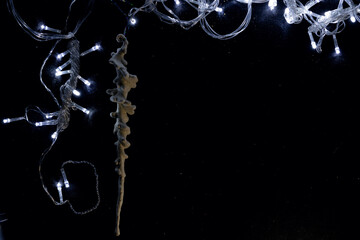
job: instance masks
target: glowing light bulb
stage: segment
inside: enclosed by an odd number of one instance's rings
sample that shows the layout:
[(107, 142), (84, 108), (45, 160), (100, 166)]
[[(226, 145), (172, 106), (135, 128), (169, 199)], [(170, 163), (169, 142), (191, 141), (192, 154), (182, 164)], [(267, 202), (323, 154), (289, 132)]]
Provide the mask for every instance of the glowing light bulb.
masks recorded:
[(58, 134), (57, 130), (56, 132), (54, 132), (51, 136), (52, 139), (57, 139), (58, 135)]
[(6, 124), (17, 121), (25, 120), (25, 117), (19, 117), (15, 118), (7, 118), (3, 119), (3, 123)]
[(61, 76), (66, 74), (70, 74), (73, 72), (71, 70), (61, 71), (61, 70), (57, 68), (55, 71), (55, 75), (56, 77)]
[(74, 89), (73, 92), (74, 95), (76, 96), (80, 96), (81, 94), (78, 90)]
[(61, 203), (63, 203), (62, 186), (61, 182), (58, 182), (56, 185), (58, 191), (60, 202)]
[(335, 47), (335, 52), (338, 56), (341, 52), (339, 47)]
[(289, 24), (293, 24), (295, 21), (295, 17), (293, 11), (292, 11), (288, 8), (286, 8), (284, 12), (284, 16), (287, 23)]
[(46, 119), (49, 119), (59, 115), (59, 113), (58, 112), (55, 112), (51, 113), (46, 113), (45, 116)]
[(174, 0), (175, 3), (178, 7), (180, 5), (180, 1), (178, 0)]
[(101, 49), (101, 45), (99, 44), (95, 44), (94, 46), (80, 54), (80, 56), (84, 56), (90, 53)]
[(56, 58), (59, 60), (60, 60), (69, 53), (68, 49), (67, 51), (57, 54)]
[(60, 170), (61, 170), (61, 174), (62, 174), (64, 180), (64, 184), (66, 188), (69, 188), (70, 186), (69, 182), (65, 173), (65, 171), (62, 167)]
[(274, 10), (274, 9), (277, 5), (277, 0), (269, 0), (268, 5), (268, 7), (271, 9), (269, 10)]
[(44, 24), (40, 24), (40, 30), (45, 31), (43, 30), (57, 33), (61, 33), (61, 30), (56, 29), (54, 28), (48, 27), (48, 26)]
[(135, 24), (136, 26), (137, 20), (133, 17), (131, 17), (129, 20), (130, 24), (134, 26)]
[(90, 110), (87, 109), (75, 103), (73, 103), (73, 107), (74, 107), (79, 110), (88, 115), (90, 114)]
[(87, 80), (80, 76), (76, 77), (83, 82), (86, 86), (90, 86), (91, 85), (90, 81)]
[(35, 122), (35, 126), (37, 127), (42, 126), (57, 125), (57, 120), (46, 120), (48, 121), (39, 122)]
[(332, 35), (333, 37), (334, 44), (335, 48), (335, 52), (338, 56), (340, 53), (340, 48), (339, 48), (337, 40), (336, 35)]
[(311, 45), (314, 50), (315, 48), (316, 50), (317, 46), (314, 40), (313, 42), (312, 40)]
[(56, 67), (56, 71), (61, 71), (65, 68), (70, 64), (70, 61), (65, 62), (63, 65), (62, 65), (57, 68)]
[(216, 12), (221, 13), (223, 12), (223, 8), (217, 7), (215, 9)]
[(350, 18), (350, 21), (353, 23), (357, 22), (356, 21), (355, 15), (354, 17), (353, 14)]

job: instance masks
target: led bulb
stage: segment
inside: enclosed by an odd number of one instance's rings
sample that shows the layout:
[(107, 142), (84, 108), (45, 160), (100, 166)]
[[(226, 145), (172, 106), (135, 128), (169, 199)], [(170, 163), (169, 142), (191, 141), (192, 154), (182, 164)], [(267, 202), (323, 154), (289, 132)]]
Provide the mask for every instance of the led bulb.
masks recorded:
[(51, 136), (51, 138), (55, 140), (56, 138), (57, 140), (58, 134), (57, 130), (56, 132), (54, 132)]
[(317, 46), (314, 40), (313, 42), (312, 40), (311, 45), (314, 50), (315, 48), (316, 50)]
[(129, 20), (130, 24), (134, 26), (135, 24), (136, 26), (137, 20), (133, 17), (131, 17)]
[(268, 7), (271, 9), (269, 10), (274, 10), (274, 9), (277, 5), (277, 0), (269, 0), (268, 5)]
[(63, 203), (62, 186), (61, 182), (58, 182), (56, 185), (58, 191), (60, 202), (61, 203)]
[(90, 86), (91, 85), (90, 81), (89, 81), (85, 79), (79, 75), (77, 78), (83, 82), (86, 86)]
[(335, 47), (335, 52), (338, 56), (341, 52), (339, 47)]
[(58, 54), (57, 54), (56, 58), (59, 60), (60, 60), (69, 53), (69, 50), (66, 51)]
[(15, 118), (7, 118), (3, 119), (3, 123), (6, 124), (17, 121), (25, 120), (25, 117), (19, 117)]
[(223, 8), (217, 7), (215, 9), (216, 12), (221, 13), (223, 12)]
[(90, 110), (87, 109), (75, 103), (73, 103), (73, 107), (74, 107), (79, 110), (83, 112), (88, 115), (90, 114)]
[(78, 90), (74, 89), (73, 92), (74, 95), (76, 96), (80, 96), (81, 94)]
[(57, 125), (58, 121), (57, 123), (57, 120), (46, 120), (48, 121), (39, 122), (35, 122), (35, 126), (39, 127), (40, 126), (46, 126), (53, 125)]
[(66, 175), (64, 168), (61, 168), (60, 170), (63, 178), (64, 180), (64, 184), (66, 188), (69, 188), (70, 186), (69, 182)]
[(95, 44), (94, 46), (80, 54), (80, 56), (84, 56), (90, 53), (101, 49), (101, 48), (100, 44)]
[(355, 17), (352, 15), (351, 14), (350, 21), (353, 23), (357, 22), (356, 21)]
[(65, 68), (70, 64), (70, 61), (65, 62), (63, 65), (62, 65), (57, 68), (56, 67), (56, 71), (61, 71)]
[(4, 124), (9, 123), (11, 122), (10, 118), (5, 118), (7, 119), (3, 119), (3, 122)]
[(40, 30), (45, 31), (43, 30), (57, 33), (61, 33), (61, 30), (56, 29), (46, 26), (48, 25), (42, 24), (40, 26)]
[(61, 76), (66, 74), (70, 74), (73, 72), (71, 70), (61, 71), (61, 70), (57, 68), (55, 71), (55, 75), (56, 77)]

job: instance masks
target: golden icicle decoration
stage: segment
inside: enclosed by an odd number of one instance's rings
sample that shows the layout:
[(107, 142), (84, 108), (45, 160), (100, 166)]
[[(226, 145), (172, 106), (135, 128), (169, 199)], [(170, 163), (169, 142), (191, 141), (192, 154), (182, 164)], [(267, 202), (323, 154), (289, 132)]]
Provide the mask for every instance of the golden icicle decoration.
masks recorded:
[(113, 102), (117, 103), (117, 107), (116, 112), (113, 112), (109, 115), (113, 118), (116, 118), (116, 121), (113, 132), (116, 134), (118, 139), (115, 143), (117, 150), (118, 157), (115, 161), (116, 167), (116, 171), (119, 175), (118, 190), (118, 196), (116, 212), (116, 227), (115, 232), (116, 236), (120, 236), (120, 215), (123, 202), (125, 177), (126, 177), (125, 170), (125, 160), (129, 157), (125, 154), (125, 150), (131, 145), (125, 138), (130, 134), (130, 129), (126, 124), (129, 119), (128, 114), (133, 115), (136, 107), (127, 100), (127, 96), (131, 88), (135, 88), (138, 80), (136, 76), (128, 73), (126, 66), (128, 62), (123, 58), (127, 52), (128, 41), (124, 35), (120, 34), (116, 38), (117, 42), (122, 43), (121, 47), (117, 49), (117, 52), (111, 54), (110, 63), (114, 65), (116, 69), (117, 75), (113, 81), (116, 85), (116, 88), (107, 90), (107, 93), (111, 95), (110, 100)]

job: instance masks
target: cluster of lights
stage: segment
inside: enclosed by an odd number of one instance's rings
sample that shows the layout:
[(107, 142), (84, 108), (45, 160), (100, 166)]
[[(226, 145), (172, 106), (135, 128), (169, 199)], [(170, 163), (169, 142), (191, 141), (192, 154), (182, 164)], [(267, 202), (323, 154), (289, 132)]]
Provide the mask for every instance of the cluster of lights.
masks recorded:
[[(6, 124), (19, 121), (26, 121), (35, 127), (52, 126), (56, 126), (56, 131), (51, 134), (52, 143), (50, 147), (42, 154), (39, 165), (39, 172), (41, 181), (43, 188), (55, 205), (61, 205), (65, 203), (68, 203), (73, 212), (77, 214), (84, 214), (96, 209), (99, 203), (100, 199), (98, 191), (98, 178), (95, 166), (88, 162), (84, 161), (79, 162), (69, 161), (65, 162), (61, 168), (62, 180), (57, 182), (55, 186), (58, 192), (59, 197), (59, 201), (56, 201), (55, 199), (50, 193), (44, 183), (41, 171), (41, 166), (45, 157), (55, 143), (60, 133), (66, 129), (70, 120), (70, 111), (73, 109), (77, 109), (88, 115), (90, 114), (90, 110), (79, 105), (72, 101), (71, 95), (79, 97), (81, 94), (77, 87), (78, 80), (82, 82), (86, 87), (91, 87), (91, 82), (79, 75), (79, 69), (80, 57), (84, 56), (95, 51), (99, 51), (102, 47), (98, 44), (81, 53), (79, 51), (79, 41), (74, 38), (68, 40), (69, 46), (67, 50), (54, 56), (59, 62), (68, 56), (68, 58), (61, 66), (56, 67), (53, 77), (54, 79), (58, 79), (65, 75), (69, 75), (69, 78), (60, 87), (60, 93), (61, 105), (50, 89), (45, 84), (42, 79), (43, 68), (49, 57), (54, 55), (52, 53), (59, 41), (56, 42), (48, 56), (44, 61), (43, 65), (40, 71), (40, 81), (45, 88), (51, 95), (59, 108), (59, 110), (54, 112), (45, 113), (38, 107), (34, 107), (30, 106), (25, 109), (25, 115), (20, 117), (8, 118), (3, 119), (2, 122)], [(96, 189), (98, 197), (98, 201), (94, 207), (85, 211), (78, 211), (74, 209), (69, 201), (63, 199), (63, 186), (69, 188), (70, 184), (65, 173), (64, 166), (69, 163), (74, 164), (85, 164), (89, 165), (94, 169), (94, 173), (96, 177)], [(60, 34), (61, 31), (42, 24), (40, 27), (40, 31), (52, 32), (54, 34)], [(29, 113), (36, 113), (41, 120), (34, 121)], [(66, 40), (69, 38), (65, 37), (63, 38)]]
[[(278, 4), (277, 0), (233, 0), (234, 3), (247, 4), (248, 10), (244, 19), (241, 23), (238, 28), (231, 32), (226, 34), (220, 34), (215, 31), (208, 22), (206, 18), (211, 12), (222, 13), (225, 11), (224, 6), (220, 6), (220, 0), (151, 0), (146, 0), (142, 7), (130, 9), (129, 16), (133, 19), (138, 12), (151, 12), (157, 15), (161, 21), (172, 24), (177, 24), (185, 29), (189, 29), (199, 22), (203, 30), (209, 35), (214, 38), (226, 40), (234, 37), (246, 29), (251, 19), (252, 7), (252, 3), (267, 3), (271, 11), (275, 9)], [(325, 36), (331, 36), (333, 40), (335, 53), (339, 54), (341, 53), (336, 36), (339, 33), (345, 28), (345, 21), (349, 19), (353, 23), (357, 21), (360, 22), (359, 13), (360, 15), (360, 4), (356, 4), (351, 0), (339, 0), (337, 8), (333, 10), (327, 11), (322, 14), (315, 13), (309, 9), (322, 2), (327, 3), (323, 0), (311, 0), (304, 4), (297, 0), (283, 0), (286, 7), (284, 13), (285, 21), (289, 24), (298, 24), (304, 19), (310, 24), (308, 31), (311, 47), (318, 52), (322, 51), (321, 46)], [(197, 16), (189, 20), (184, 20), (179, 17), (172, 8), (177, 8), (182, 4), (190, 6), (197, 12)], [(173, 1), (174, 5), (168, 4)]]
[[(49, 113), (45, 113), (40, 110), (41, 109), (37, 107), (34, 109), (27, 108), (25, 112), (25, 116), (12, 118), (7, 118), (3, 119), (3, 123), (6, 124), (13, 122), (25, 120), (31, 124), (37, 127), (47, 126), (54, 125), (58, 125), (61, 118), (62, 111), (60, 110), (56, 112)], [(70, 78), (61, 86), (71, 90), (73, 95), (79, 97), (82, 93), (70, 85), (75, 85), (69, 83), (71, 78), (75, 78), (75, 80), (79, 80), (87, 87), (91, 87), (91, 82), (79, 75), (75, 76), (71, 76), (75, 73), (71, 69), (65, 70), (64, 69), (72, 64), (72, 60), (70, 59), (63, 64), (55, 69), (54, 77), (59, 77), (65, 75), (70, 75)], [(29, 119), (28, 114), (30, 110), (38, 113), (43, 117), (44, 121), (40, 121), (34, 122)], [(71, 107), (79, 110), (88, 115), (90, 114), (90, 110), (79, 105), (71, 101)], [(89, 49), (81, 53), (80, 56), (84, 56), (92, 52), (100, 50), (101, 47), (98, 43)], [(60, 53), (56, 55), (56, 59), (60, 61), (67, 55), (71, 53), (69, 49), (64, 52)], [(57, 140), (59, 129), (51, 135), (51, 139)], [(46, 30), (56, 31), (56, 29), (50, 28), (44, 25), (40, 28)]]
[[(62, 205), (66, 203), (70, 206), (71, 210), (76, 214), (81, 215), (86, 214), (92, 211), (97, 208), (100, 202), (100, 196), (98, 188), (98, 175), (95, 167), (92, 163), (85, 161), (80, 161), (76, 162), (70, 160), (63, 163), (60, 170), (62, 176), (62, 180), (56, 182), (55, 186), (58, 192), (59, 200), (60, 201), (57, 201), (52, 198), (53, 202), (54, 201), (55, 205)], [(93, 170), (93, 173), (95, 177), (96, 182), (95, 186), (95, 190), (97, 195), (97, 200), (93, 207), (87, 210), (83, 211), (79, 211), (75, 209), (69, 201), (70, 200), (64, 200), (63, 192), (63, 188), (64, 186), (66, 190), (70, 188), (70, 184), (68, 180), (67, 176), (65, 172), (65, 166), (70, 164), (75, 165), (83, 164), (81, 165), (86, 165), (90, 166)]]

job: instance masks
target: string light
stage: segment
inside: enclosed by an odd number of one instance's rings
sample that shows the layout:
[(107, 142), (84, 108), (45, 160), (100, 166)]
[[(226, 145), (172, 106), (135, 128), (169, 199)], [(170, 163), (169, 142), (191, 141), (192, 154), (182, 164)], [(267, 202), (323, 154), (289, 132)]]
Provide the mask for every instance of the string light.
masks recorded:
[[(32, 29), (19, 15), (16, 11), (12, 0), (8, 0), (9, 9), (20, 26), (33, 38), (38, 41), (44, 41), (57, 40), (43, 64), (40, 71), (40, 82), (53, 98), (58, 108), (56, 112), (45, 113), (38, 107), (26, 107), (24, 116), (4, 119), (1, 121), (5, 124), (24, 120), (36, 127), (51, 126), (56, 126), (56, 130), (51, 135), (52, 142), (49, 148), (42, 154), (39, 166), (39, 171), (42, 187), (56, 206), (68, 203), (73, 212), (77, 214), (84, 214), (96, 209), (100, 201), (98, 189), (98, 176), (94, 165), (86, 161), (66, 161), (61, 168), (62, 180), (57, 182), (55, 186), (59, 196), (59, 202), (55, 200), (48, 190), (43, 180), (41, 168), (43, 160), (58, 138), (60, 133), (64, 131), (69, 125), (71, 110), (77, 109), (89, 116), (90, 110), (73, 102), (72, 96), (82, 96), (77, 89), (77, 81), (79, 80), (87, 86), (91, 85), (90, 81), (79, 76), (80, 57), (101, 49), (100, 43), (83, 52), (79, 52), (79, 41), (74, 36), (88, 15), (80, 19), (72, 31), (66, 31), (67, 25), (61, 31), (41, 23), (37, 30)], [(247, 10), (244, 18), (234, 31), (224, 34), (220, 34), (213, 29), (212, 24), (208, 23), (207, 17), (214, 13), (224, 13), (225, 5), (220, 6), (220, 0), (174, 0), (175, 7), (181, 4), (190, 6), (197, 15), (189, 20), (180, 19), (181, 14), (177, 14), (166, 4), (170, 1), (164, 0), (146, 0), (140, 8), (132, 8), (126, 17), (130, 25), (134, 26), (138, 23), (135, 15), (139, 12), (150, 12), (156, 14), (164, 23), (176, 24), (185, 29), (189, 29), (199, 23), (204, 31), (212, 37), (224, 40), (235, 37), (246, 29), (250, 22), (252, 13), (253, 3), (267, 3), (270, 10), (274, 10), (278, 5), (277, 0), (232, 0), (236, 4), (246, 4)], [(326, 11), (323, 15), (310, 10), (322, 0), (310, 0), (304, 4), (298, 0), (284, 0), (285, 8), (283, 16), (287, 24), (299, 24), (304, 20), (309, 24), (308, 31), (311, 47), (320, 53), (323, 40), (326, 36), (332, 36), (336, 56), (342, 53), (341, 52), (336, 35), (345, 28), (345, 21), (349, 20), (353, 23), (360, 20), (359, 15), (360, 4), (356, 4), (351, 0), (339, 0), (338, 8)], [(83, 211), (76, 211), (68, 200), (64, 200), (63, 193), (63, 186), (70, 189), (70, 185), (63, 167), (67, 164), (87, 164), (93, 168), (96, 179), (96, 185), (97, 201), (93, 208)], [(60, 86), (60, 102), (45, 84), (42, 78), (42, 73), (49, 57), (54, 57), (59, 61), (69, 54), (69, 60), (56, 68), (53, 77), (59, 77), (63, 75), (69, 75), (68, 80)], [(53, 52), (59, 42), (64, 40), (69, 42), (68, 49), (54, 56)], [(35, 112), (43, 119), (35, 122), (29, 116), (28, 112)], [(94, 0), (90, 0), (88, 6), (92, 6)], [(75, 1), (69, 7), (69, 15), (71, 11), (71, 6)], [(65, 70), (68, 66), (70, 69)]]
[(277, 6), (277, 0), (269, 0), (268, 5), (268, 7), (271, 9), (269, 10), (274, 10)]
[(135, 24), (136, 26), (137, 20), (133, 17), (131, 17), (129, 20), (130, 24), (134, 26)]
[(97, 44), (95, 45), (89, 49), (80, 54), (80, 56), (84, 56), (92, 52), (100, 50), (101, 48), (100, 44)]
[(60, 203), (61, 205), (63, 202), (63, 197), (62, 190), (62, 186), (61, 182), (58, 182), (56, 185), (58, 191)]
[(59, 54), (58, 53), (56, 57), (59, 61), (60, 60), (70, 52), (68, 50)]
[[(327, 11), (323, 14), (316, 13), (310, 9), (322, 1), (320, 0), (310, 0), (304, 4), (298, 0), (284, 0), (285, 8), (283, 15), (287, 24), (299, 24), (304, 20), (309, 23), (308, 34), (310, 38), (311, 47), (318, 52), (322, 51), (321, 46), (325, 36), (334, 36), (341, 32), (345, 26), (345, 21), (349, 19), (352, 22), (360, 21), (359, 15), (360, 4), (356, 4), (351, 0), (339, 0), (338, 7), (335, 9)], [(212, 25), (208, 23), (207, 18), (212, 12), (222, 13), (224, 9), (220, 7), (220, 0), (214, 0), (210, 1), (202, 0), (182, 0), (182, 4), (186, 4), (192, 7), (198, 15), (189, 20), (184, 20), (166, 5), (167, 0), (145, 0), (145, 2), (141, 7), (131, 9), (129, 14), (135, 19), (134, 16), (139, 12), (147, 12), (156, 14), (160, 20), (166, 23), (179, 25), (185, 29), (189, 29), (199, 23), (205, 32), (212, 37), (224, 40), (233, 38), (246, 29), (251, 19), (252, 9), (253, 3), (268, 3), (269, 9), (274, 10), (277, 6), (277, 0), (233, 0), (233, 3), (242, 4), (246, 4), (248, 10), (243, 20), (240, 24), (238, 28), (231, 32), (226, 34), (219, 34), (213, 29)], [(340, 54), (340, 49), (335, 42), (335, 38), (333, 37), (336, 54)], [(180, 0), (174, 0), (176, 7), (180, 4)], [(165, 11), (160, 8), (160, 5), (164, 7)], [(316, 41), (314, 35), (318, 38)], [(133, 25), (137, 22), (134, 20)]]
[(79, 75), (78, 78), (80, 80), (87, 86), (89, 87), (91, 85), (90, 81), (89, 81), (85, 79)]
[(64, 180), (64, 184), (66, 188), (69, 188), (70, 186), (69, 182), (66, 175), (64, 168), (59, 169), (61, 170), (61, 173)]
[[(43, 24), (40, 25), (40, 32), (31, 28), (19, 15), (16, 10), (14, 5), (13, 0), (8, 0), (8, 7), (18, 23), (31, 37), (38, 41), (44, 41), (57, 40), (50, 51), (48, 55), (43, 62), (40, 71), (40, 82), (49, 93), (58, 107), (57, 111), (46, 113), (36, 106), (30, 106), (25, 109), (25, 115), (21, 117), (11, 118), (6, 118), (2, 120), (4, 124), (24, 120), (36, 127), (51, 126), (56, 126), (56, 130), (51, 135), (51, 144), (43, 153), (40, 158), (39, 165), (39, 174), (42, 186), (44, 190), (55, 205), (61, 205), (67, 203), (75, 214), (85, 214), (96, 209), (100, 201), (100, 197), (98, 189), (98, 177), (95, 166), (91, 163), (86, 161), (65, 161), (60, 169), (63, 179), (55, 184), (59, 197), (59, 201), (56, 201), (47, 187), (43, 179), (42, 164), (45, 158), (57, 140), (60, 133), (64, 131), (68, 126), (70, 121), (70, 111), (78, 109), (86, 114), (90, 114), (90, 110), (79, 105), (73, 102), (72, 95), (79, 96), (81, 95), (77, 88), (77, 83), (79, 79), (88, 87), (91, 82), (79, 76), (80, 57), (84, 56), (92, 52), (100, 50), (101, 46), (97, 44), (80, 54), (79, 41), (75, 38), (75, 34), (88, 15), (83, 16), (79, 21), (75, 28), (67, 33), (63, 34), (61, 30), (55, 29)], [(88, 165), (93, 168), (95, 179), (95, 187), (97, 195), (97, 203), (92, 207), (84, 211), (79, 211), (75, 209), (68, 200), (64, 200), (63, 195), (63, 183), (66, 189), (70, 187), (64, 168), (65, 164), (77, 164)], [(60, 101), (56, 98), (51, 89), (46, 86), (42, 77), (44, 69), (49, 58), (53, 56), (60, 62), (68, 54), (70, 59), (56, 68), (53, 77), (59, 77), (66, 74), (70, 77), (59, 87)], [(58, 54), (52, 54), (60, 41), (68, 41), (68, 48), (64, 51)], [(91, 8), (95, 0), (89, 0), (87, 6)], [(33, 119), (33, 114), (37, 114), (36, 122)], [(71, 13), (71, 3), (68, 13)], [(66, 25), (63, 29), (69, 29)]]
[(61, 30), (56, 29), (54, 28), (48, 27), (48, 26), (44, 24), (40, 24), (40, 30), (43, 30), (52, 32), (57, 33), (61, 33)]
[(25, 117), (19, 117), (15, 118), (7, 118), (3, 119), (3, 123), (5, 124), (18, 121), (25, 120)]

